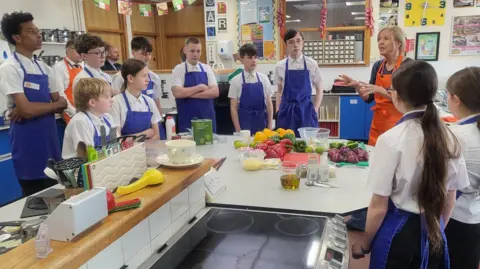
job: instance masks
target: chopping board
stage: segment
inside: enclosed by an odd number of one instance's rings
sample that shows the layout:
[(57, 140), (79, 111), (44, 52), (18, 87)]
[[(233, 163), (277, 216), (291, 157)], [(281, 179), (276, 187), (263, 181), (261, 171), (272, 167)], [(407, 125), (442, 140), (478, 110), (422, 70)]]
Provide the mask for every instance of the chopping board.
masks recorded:
[(308, 162), (308, 154), (306, 153), (301, 153), (292, 152), (288, 153), (284, 156), (283, 161), (289, 161), (293, 162), (297, 164), (307, 164)]

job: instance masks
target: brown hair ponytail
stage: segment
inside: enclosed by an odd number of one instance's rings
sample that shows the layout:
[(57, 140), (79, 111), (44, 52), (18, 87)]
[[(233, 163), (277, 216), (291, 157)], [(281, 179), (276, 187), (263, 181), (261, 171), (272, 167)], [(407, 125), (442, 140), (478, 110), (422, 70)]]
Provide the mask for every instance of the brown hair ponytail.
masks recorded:
[(128, 75), (135, 76), (142, 70), (146, 67), (146, 64), (142, 61), (135, 59), (128, 59), (128, 60), (124, 62), (121, 69), (121, 73), (122, 77), (124, 80), (124, 82), (121, 89), (122, 92), (126, 90), (128, 82)]
[[(480, 67), (469, 67), (459, 71), (455, 73), (448, 79), (447, 84), (447, 89), (450, 94), (455, 95), (459, 98), (463, 105), (471, 112), (476, 113), (480, 113)], [(480, 131), (480, 120), (477, 120), (477, 126)]]
[(440, 218), (446, 203), (447, 189), (446, 190), (447, 167), (448, 159), (459, 157), (459, 150), (458, 143), (454, 137), (440, 120), (435, 106), (433, 100), (437, 90), (438, 81), (436, 73), (433, 67), (426, 62), (412, 61), (403, 64), (394, 74), (392, 80), (393, 87), (397, 92), (400, 99), (408, 105), (414, 108), (422, 108), (426, 106), (424, 116), (416, 121), (422, 126), (424, 136), (424, 140), (422, 148), (424, 169), (422, 173), (421, 180), (418, 186), (417, 197), (419, 207), (425, 214), (428, 232), (428, 236), (432, 246), (431, 253), (437, 253), (441, 251), (443, 241), (441, 236), (440, 223)]

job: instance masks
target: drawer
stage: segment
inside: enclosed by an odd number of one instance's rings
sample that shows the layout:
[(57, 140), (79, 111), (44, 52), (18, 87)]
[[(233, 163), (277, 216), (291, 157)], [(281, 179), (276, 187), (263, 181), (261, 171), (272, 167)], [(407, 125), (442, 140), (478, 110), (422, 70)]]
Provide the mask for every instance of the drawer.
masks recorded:
[(161, 233), (155, 238), (153, 239), (151, 243), (152, 253), (156, 253), (172, 236), (172, 226), (169, 226)]
[(183, 214), (176, 220), (172, 223), (172, 235), (175, 235), (187, 222), (188, 224), (189, 219), (189, 215), (190, 215), (188, 210)]
[(164, 205), (158, 209), (148, 217), (150, 229), (150, 237), (152, 241), (155, 238), (172, 223), (170, 202), (169, 202)]
[(120, 238), (99, 253), (94, 257), (87, 262), (87, 269), (118, 269), (124, 265), (123, 253), (122, 248), (122, 239)]
[(140, 267), (151, 255), (152, 254), (151, 245), (149, 244), (146, 246), (137, 253), (131, 260), (126, 263), (128, 269), (136, 269)]
[(204, 177), (202, 177), (197, 180), (188, 188), (189, 190), (189, 206), (192, 207), (195, 203), (201, 199), (205, 200), (205, 188)]
[(122, 237), (123, 252), (124, 260), (128, 261), (134, 257), (137, 253), (150, 243), (149, 224), (148, 219), (145, 219), (134, 227), (129, 231)]
[(176, 221), (181, 215), (188, 211), (189, 205), (189, 198), (188, 189), (185, 189), (170, 201), (171, 207), (171, 215), (172, 221)]
[(205, 200), (206, 199), (200, 199), (198, 202), (191, 206), (189, 211), (190, 215), (189, 216), (189, 220), (196, 216), (201, 210), (201, 209), (205, 208), (206, 203)]

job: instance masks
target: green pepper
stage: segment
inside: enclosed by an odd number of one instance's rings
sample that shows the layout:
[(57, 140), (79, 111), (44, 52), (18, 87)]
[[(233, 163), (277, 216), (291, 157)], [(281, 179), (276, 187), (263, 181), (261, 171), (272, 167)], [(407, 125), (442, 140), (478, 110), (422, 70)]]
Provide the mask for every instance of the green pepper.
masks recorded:
[(337, 147), (335, 148), (340, 149), (346, 145), (343, 143), (337, 143)]
[(351, 149), (354, 150), (352, 149), (358, 148), (359, 144), (357, 143), (359, 142), (349, 141), (346, 146)]
[(295, 142), (294, 147), (295, 152), (299, 152), (300, 153), (305, 152), (305, 150), (307, 146), (306, 141), (300, 140)]
[(271, 136), (269, 139), (275, 142), (275, 144), (279, 143), (281, 139), (279, 135), (273, 135), (275, 136)]
[(336, 149), (338, 144), (337, 142), (333, 142), (329, 144), (329, 148), (332, 149)]
[(287, 133), (289, 134), (285, 134), (283, 137), (283, 139), (290, 139), (288, 140), (292, 141), (292, 143), (295, 143), (296, 139), (294, 134), (293, 134)]

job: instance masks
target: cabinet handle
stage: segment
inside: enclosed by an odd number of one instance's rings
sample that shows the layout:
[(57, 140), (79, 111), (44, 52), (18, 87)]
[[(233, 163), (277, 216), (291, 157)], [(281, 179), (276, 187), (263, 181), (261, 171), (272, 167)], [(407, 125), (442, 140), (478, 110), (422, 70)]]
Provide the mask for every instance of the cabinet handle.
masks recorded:
[(166, 244), (162, 245), (157, 251), (157, 254), (159, 254), (169, 246)]

